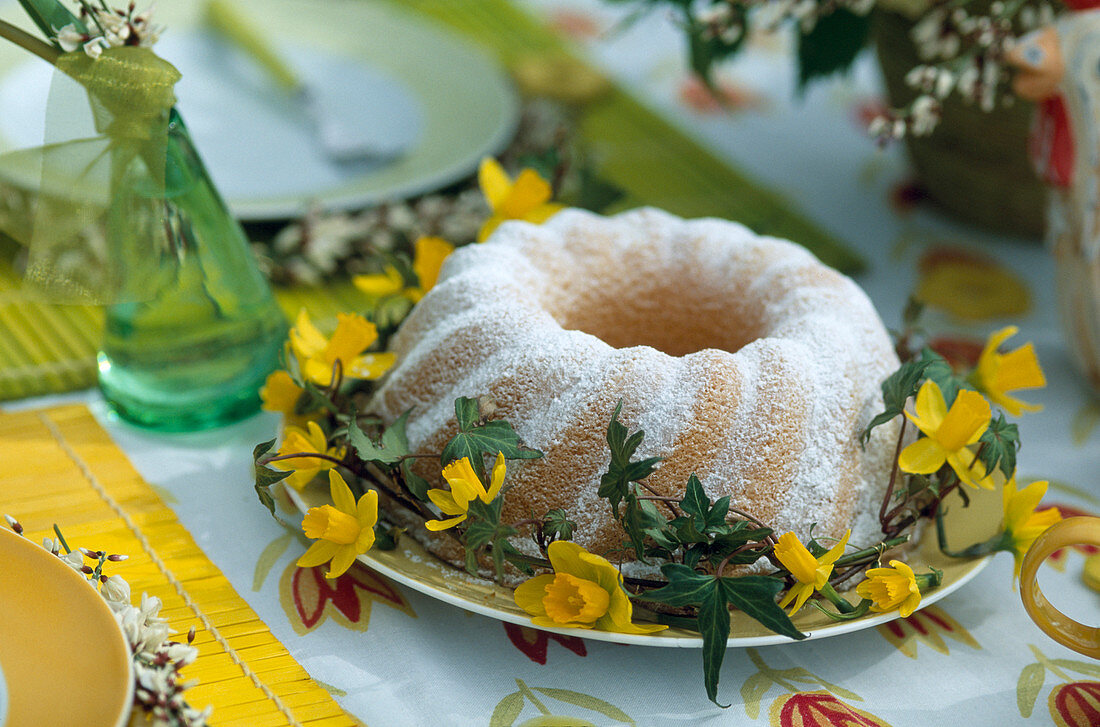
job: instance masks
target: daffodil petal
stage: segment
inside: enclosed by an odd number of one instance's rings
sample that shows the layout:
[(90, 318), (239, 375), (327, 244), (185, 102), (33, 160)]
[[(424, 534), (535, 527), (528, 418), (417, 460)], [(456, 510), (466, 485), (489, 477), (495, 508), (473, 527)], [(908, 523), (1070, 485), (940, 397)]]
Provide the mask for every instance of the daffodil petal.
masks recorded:
[(946, 459), (946, 454), (941, 446), (935, 440), (926, 437), (918, 439), (904, 448), (900, 454), (898, 460), (899, 468), (904, 472), (920, 474), (932, 474), (942, 467)]
[(333, 558), (340, 547), (338, 544), (325, 540), (316, 540), (296, 562), (297, 566), (302, 568), (313, 567), (329, 561)]
[(540, 206), (548, 201), (552, 195), (552, 186), (533, 169), (525, 168), (518, 175), (508, 194), (499, 207), (495, 206), (493, 211), (509, 219), (527, 219), (529, 214), (536, 211)]
[(915, 404), (917, 418), (910, 418), (922, 432), (929, 434), (939, 429), (948, 412), (947, 406), (941, 390), (933, 380), (927, 379), (918, 391)]
[(525, 221), (535, 224), (541, 224), (563, 209), (564, 205), (553, 203), (546, 203), (528, 212), (524, 217)]
[(369, 490), (362, 495), (356, 504), (355, 511), (361, 526), (365, 529), (372, 529), (377, 522), (378, 516), (378, 492), (374, 490)]
[(851, 530), (848, 530), (842, 538), (825, 554), (818, 559), (818, 562), (823, 565), (835, 563), (843, 554), (851, 534)]
[(417, 275), (420, 291), (425, 292), (433, 288), (437, 281), (443, 263), (453, 250), (454, 246), (442, 238), (430, 236), (421, 236), (415, 243), (415, 252), (413, 266), (413, 271)]
[(355, 287), (366, 294), (375, 297), (382, 297), (396, 294), (404, 289), (404, 281), (398, 269), (391, 265), (387, 265), (383, 274), (356, 275), (352, 277), (352, 282)]
[(477, 242), (483, 242), (488, 239), (501, 223), (505, 221), (505, 218), (494, 215), (485, 221), (479, 231), (477, 237)]
[(1006, 391), (1044, 387), (1046, 383), (1045, 376), (1039, 364), (1033, 344), (1029, 342), (1023, 346), (1002, 356), (996, 379), (996, 383), (1001, 390)]
[(499, 162), (495, 158), (487, 157), (480, 162), (478, 173), (478, 180), (480, 189), (490, 207), (494, 212), (504, 204), (512, 188), (512, 182), (507, 173)]
[(499, 493), (503, 484), (506, 472), (505, 458), (499, 451), (491, 474), (491, 482), (490, 487), (487, 493), (487, 498), (484, 500), (487, 504), (493, 501)]
[(356, 513), (356, 503), (353, 494), (344, 479), (336, 469), (331, 469), (329, 472), (330, 496), (335, 507), (342, 512), (352, 514)]
[(396, 361), (396, 355), (388, 352), (362, 354), (349, 362), (345, 369), (345, 375), (358, 379), (374, 380), (379, 378), (392, 368)]
[(959, 392), (953, 404), (936, 431), (935, 437), (947, 452), (957, 451), (970, 444), (976, 443), (988, 427), (991, 414), (989, 402), (978, 392), (964, 389)]
[(457, 503), (452, 492), (440, 489), (429, 489), (427, 494), (432, 503), (436, 505), (444, 514), (451, 515), (465, 515), (467, 508), (463, 505)]
[(334, 579), (344, 574), (355, 561), (358, 554), (353, 546), (342, 546), (337, 552), (331, 562), (329, 571), (324, 575), (328, 579)]
[(773, 551), (780, 561), (800, 583), (814, 583), (815, 573), (818, 563), (807, 548), (799, 540), (792, 531), (781, 535)]
[(444, 520), (429, 520), (425, 521), (425, 526), (429, 531), (438, 532), (454, 526), (460, 523), (466, 519), (467, 515), (464, 513), (459, 516)]
[(530, 579), (516, 587), (513, 596), (517, 605), (529, 614), (536, 616), (545, 616), (546, 614), (543, 602), (546, 587), (554, 581), (554, 576), (550, 574), (543, 574)]
[(343, 363), (345, 370), (350, 370), (353, 360), (377, 339), (377, 330), (375, 325), (360, 315), (356, 314), (339, 313), (337, 316), (338, 324), (324, 351), (324, 357), (330, 364), (338, 359)]
[(319, 354), (325, 348), (327, 340), (313, 324), (306, 310), (302, 308), (299, 313), (294, 326), (290, 332), (290, 338), (292, 349), (300, 360), (305, 360)]

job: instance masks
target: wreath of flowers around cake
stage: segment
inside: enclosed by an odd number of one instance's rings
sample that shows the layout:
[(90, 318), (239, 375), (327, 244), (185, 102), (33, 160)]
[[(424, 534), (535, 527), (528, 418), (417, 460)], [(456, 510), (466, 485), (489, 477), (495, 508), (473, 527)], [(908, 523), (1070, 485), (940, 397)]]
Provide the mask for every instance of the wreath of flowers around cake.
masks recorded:
[[(865, 442), (874, 428), (901, 416), (896, 459), (879, 513), (884, 539), (870, 548), (848, 548), (847, 536), (825, 542), (776, 531), (750, 513), (733, 508), (728, 496), (711, 501), (697, 476), (689, 476), (681, 499), (658, 496), (645, 483), (661, 461), (634, 457), (645, 435), (619, 422), (620, 407), (608, 412), (607, 441), (611, 462), (597, 489), (625, 535), (619, 552), (660, 567), (661, 579), (626, 578), (608, 554), (590, 553), (572, 541), (577, 525), (566, 510), (553, 509), (514, 523), (500, 516), (508, 493), (508, 462), (543, 456), (523, 444), (508, 421), (494, 416), (490, 402), (461, 397), (453, 403), (459, 432), (438, 452), (410, 452), (405, 432), (408, 413), (389, 423), (368, 411), (374, 384), (394, 362), (383, 349), (385, 336), (366, 315), (341, 314), (332, 337), (325, 337), (302, 311), (290, 336), (285, 369), (271, 375), (263, 392), (265, 408), (285, 414), (285, 434), (277, 450), (273, 439), (256, 447), (256, 492), (275, 515), (271, 486), (280, 481), (299, 491), (318, 476), (328, 477), (331, 503), (308, 509), (301, 526), (313, 543), (297, 563), (304, 568), (329, 563), (328, 578), (336, 578), (367, 550), (393, 548), (400, 531), (379, 507), (379, 499), (411, 513), (431, 531), (449, 536), (464, 549), (466, 570), (475, 577), (487, 562), (501, 584), (507, 571), (528, 577), (514, 591), (515, 603), (531, 616), (532, 625), (647, 634), (675, 625), (701, 634), (707, 697), (717, 703), (718, 676), (730, 630), (730, 608), (740, 610), (773, 632), (798, 640), (806, 637), (789, 618), (808, 604), (837, 621), (896, 611), (904, 618), (918, 608), (923, 594), (941, 584), (941, 571), (916, 572), (903, 561), (905, 544), (920, 521), (934, 521), (942, 551), (950, 557), (971, 558), (1003, 550), (1020, 559), (1037, 535), (1060, 518), (1056, 509), (1036, 510), (1048, 484), (1036, 481), (1020, 489), (1015, 480), (1018, 430), (1005, 416), (1039, 409), (1016, 398), (1012, 392), (1046, 385), (1031, 343), (1003, 354), (999, 349), (1017, 330), (1011, 326), (992, 334), (974, 367), (959, 371), (920, 341), (918, 305), (906, 311), (906, 330), (896, 343), (902, 366), (881, 385), (885, 407), (862, 434)], [(482, 164), (481, 184), (493, 213), (483, 230), (508, 217), (540, 222), (556, 212), (549, 185), (530, 169), (512, 179), (493, 160)], [(440, 239), (418, 239), (411, 256), (394, 258), (386, 273), (355, 280), (378, 301), (400, 295), (413, 304), (432, 286), (450, 246)], [(969, 490), (1002, 488), (1004, 523), (995, 537), (958, 551), (948, 548), (943, 527), (944, 499), (956, 491), (967, 504)], [(409, 466), (417, 459), (438, 460), (439, 480), (430, 483)], [(636, 623), (632, 615), (636, 603), (655, 613), (659, 623)], [(539, 556), (522, 553), (510, 541), (520, 536), (534, 540)], [(838, 586), (858, 580), (855, 604), (838, 593)]]

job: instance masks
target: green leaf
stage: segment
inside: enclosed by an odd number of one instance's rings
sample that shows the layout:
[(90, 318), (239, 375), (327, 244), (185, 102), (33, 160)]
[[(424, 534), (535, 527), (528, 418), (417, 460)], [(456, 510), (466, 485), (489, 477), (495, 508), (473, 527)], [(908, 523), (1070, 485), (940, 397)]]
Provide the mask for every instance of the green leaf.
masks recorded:
[(475, 427), (480, 418), (480, 408), (477, 399), (465, 397), (460, 397), (455, 400), (454, 406), (456, 418), (460, 431), (466, 432)]
[(775, 602), (775, 598), (782, 589), (783, 584), (782, 580), (765, 576), (724, 577), (719, 580), (728, 603), (757, 621), (773, 632), (798, 640), (806, 638), (806, 634), (799, 631), (792, 623), (787, 615)]
[(764, 696), (774, 683), (768, 675), (758, 671), (754, 673), (743, 683), (740, 691), (746, 714), (750, 719), (754, 720), (760, 715), (760, 704)]
[(484, 474), (484, 454), (495, 456), (498, 452), (503, 454), (506, 460), (539, 458), (543, 455), (540, 451), (523, 446), (509, 422), (502, 420), (494, 420), (466, 431), (459, 432), (444, 448), (440, 461), (444, 465), (467, 456), (480, 476)]
[(671, 563), (661, 566), (662, 573), (668, 581), (667, 585), (638, 595), (639, 599), (659, 602), (671, 606), (687, 606), (700, 604), (707, 591), (715, 586), (716, 580), (714, 576), (697, 573), (689, 567), (680, 564)]
[(1019, 677), (1016, 690), (1018, 708), (1022, 717), (1027, 718), (1031, 716), (1039, 693), (1045, 680), (1045, 667), (1040, 663), (1033, 663), (1024, 667)]
[(430, 487), (429, 482), (412, 471), (412, 459), (404, 459), (401, 464), (401, 473), (406, 489), (417, 499), (423, 502), (429, 501), (427, 493)]
[(729, 510), (730, 500), (730, 496), (723, 496), (716, 501), (706, 516), (706, 521), (705, 525), (707, 530), (713, 530), (725, 525)]
[(865, 445), (869, 439), (873, 429), (892, 420), (903, 413), (907, 400), (916, 394), (927, 369), (933, 362), (930, 358), (923, 358), (906, 361), (901, 367), (884, 381), (881, 386), (884, 402), (885, 410), (874, 418), (861, 434), (861, 442)]
[(1006, 478), (1011, 478), (1016, 471), (1017, 451), (1019, 444), (1019, 436), (1017, 424), (1006, 422), (1004, 414), (1000, 412), (997, 419), (991, 420), (990, 425), (980, 439), (982, 444), (980, 458), (985, 467), (987, 472), (992, 472), (998, 465)]
[(493, 712), (490, 719), (489, 727), (511, 727), (519, 716), (525, 704), (525, 700), (521, 692), (517, 691), (507, 695), (498, 703)]
[(254, 467), (254, 488), (259, 500), (278, 521), (275, 502), (269, 490), (272, 485), (285, 479), (291, 474), (292, 470), (277, 470), (259, 462), (264, 457), (274, 445), (275, 440), (271, 439), (256, 446), (253, 451)]
[(694, 473), (689, 477), (684, 496), (680, 503), (681, 509), (689, 515), (693, 516), (695, 528), (699, 531), (705, 530), (707, 526), (707, 517), (711, 504), (709, 499), (703, 489), (700, 481)]
[[(362, 430), (358, 425), (356, 412), (353, 407), (350, 413), (350, 419), (348, 425), (348, 441), (362, 460), (366, 462), (373, 462), (388, 466), (400, 461), (402, 456), (408, 454), (407, 445), (402, 452), (399, 448), (391, 451), (384, 445), (376, 445)], [(391, 443), (399, 445), (401, 435), (390, 435)], [(402, 428), (408, 415), (407, 411), (398, 421)], [(383, 442), (387, 438), (384, 433)]]
[(472, 522), (468, 522), (465, 532), (465, 544), (468, 549), (477, 549), (491, 542), (495, 533), (496, 529), (494, 524), (482, 521), (476, 520)]
[(543, 522), (543, 533), (548, 536), (556, 536), (563, 540), (572, 540), (573, 533), (577, 528), (577, 523), (569, 519), (566, 512), (563, 510), (555, 508), (550, 510), (544, 515)]
[(955, 374), (954, 370), (945, 358), (926, 347), (921, 353), (922, 358), (928, 360), (929, 364), (925, 371), (925, 377), (938, 385), (948, 407), (952, 405), (957, 397), (959, 391), (964, 388), (972, 388), (970, 384)]
[(712, 578), (710, 586), (703, 594), (703, 599), (699, 606), (698, 623), (700, 632), (703, 638), (703, 662), (705, 686), (708, 698), (718, 706), (725, 708), (730, 705), (723, 705), (717, 701), (717, 690), (721, 667), (727, 648), (730, 625), (730, 616), (724, 589), (719, 587), (718, 581)]
[(634, 725), (635, 721), (617, 707), (603, 700), (581, 693), (569, 690), (551, 688), (533, 687), (534, 690), (550, 698), (601, 714), (620, 723)]
[(625, 196), (624, 190), (613, 183), (596, 175), (591, 169), (584, 167), (579, 172), (580, 187), (571, 206), (583, 208), (597, 213), (602, 212)]
[(382, 551), (391, 551), (395, 549), (397, 545), (397, 540), (403, 529), (388, 525), (382, 522), (378, 522), (375, 526), (375, 540), (373, 548)]
[(803, 88), (812, 80), (847, 70), (868, 41), (870, 29), (870, 16), (856, 14), (843, 8), (839, 8), (819, 18), (809, 33), (799, 34), (799, 88)]
[(395, 420), (390, 426), (386, 427), (381, 438), (380, 446), (391, 454), (398, 453), (402, 456), (410, 453), (406, 431), (407, 421), (412, 411), (411, 407)]
[[(61, 3), (56, 0), (19, 0), (20, 4), (41, 32), (53, 42), (56, 31), (72, 23), (80, 32), (87, 32), (87, 26), (75, 16)], [(59, 45), (54, 41), (55, 46)]]

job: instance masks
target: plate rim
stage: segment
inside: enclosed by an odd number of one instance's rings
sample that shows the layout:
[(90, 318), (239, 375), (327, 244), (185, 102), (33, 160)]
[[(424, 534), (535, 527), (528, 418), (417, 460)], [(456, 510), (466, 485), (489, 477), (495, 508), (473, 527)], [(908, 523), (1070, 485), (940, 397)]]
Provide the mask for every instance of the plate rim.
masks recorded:
[[(672, 648), (703, 648), (703, 637), (677, 629), (671, 629), (653, 634), (626, 634), (592, 629), (536, 626), (527, 615), (501, 609), (425, 582), (371, 555), (372, 550), (356, 557), (360, 563), (385, 576), (420, 593), (467, 611), (508, 623), (547, 632), (618, 644)], [(885, 613), (869, 613), (854, 620), (838, 622), (803, 631), (807, 637), (798, 641), (776, 633), (748, 636), (729, 636), (725, 648), (743, 648), (808, 642), (869, 629), (902, 618), (898, 609)], [(994, 554), (988, 554), (959, 563), (958, 574), (929, 593), (923, 595), (916, 612), (936, 603), (960, 589), (983, 571), (990, 562)], [(465, 578), (473, 578), (464, 571), (434, 555), (410, 535), (402, 533), (394, 550), (386, 551), (388, 560), (394, 560), (394, 553), (403, 552), (405, 561), (412, 557), (431, 558), (441, 569), (448, 569)], [(280, 482), (283, 491), (302, 515), (309, 508), (303, 494)], [(928, 547), (927, 539), (934, 538), (934, 527), (925, 527), (913, 547), (918, 548)], [(513, 590), (484, 580), (484, 587), (496, 597)], [(419, 552), (409, 553), (408, 546), (415, 548)], [(327, 500), (327, 495), (318, 490), (321, 498)]]

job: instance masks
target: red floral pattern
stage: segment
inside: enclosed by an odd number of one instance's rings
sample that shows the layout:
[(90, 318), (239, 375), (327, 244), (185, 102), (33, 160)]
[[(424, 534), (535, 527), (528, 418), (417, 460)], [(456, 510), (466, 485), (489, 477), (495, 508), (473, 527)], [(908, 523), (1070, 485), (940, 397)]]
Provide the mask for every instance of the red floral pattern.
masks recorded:
[(1089, 681), (1077, 681), (1063, 684), (1053, 689), (1048, 699), (1048, 704), (1051, 716), (1058, 727), (1095, 727), (1100, 724), (1100, 683)]
[(808, 693), (787, 694), (780, 697), (773, 703), (770, 713), (772, 727), (889, 727), (888, 723), (869, 713), (852, 707), (828, 692), (812, 692)]
[[(1038, 511), (1051, 508), (1056, 508), (1063, 518), (1082, 516), (1095, 516), (1092, 512), (1073, 506), (1061, 504), (1050, 504), (1044, 507), (1037, 508)], [(1045, 562), (1060, 571), (1064, 569), (1067, 558), (1067, 549), (1059, 549), (1051, 554)], [(1095, 555), (1100, 553), (1100, 547), (1088, 544), (1071, 545), (1068, 550), (1073, 550), (1087, 556)]]
[(878, 631), (903, 653), (912, 658), (917, 658), (918, 645), (922, 643), (943, 654), (950, 653), (944, 638), (947, 637), (977, 649), (980, 645), (965, 628), (939, 607), (929, 606), (905, 618), (892, 621), (878, 627)]
[(326, 580), (327, 564), (311, 568), (298, 568), (292, 562), (280, 581), (280, 600), (295, 630), (303, 634), (315, 629), (331, 616), (344, 627), (356, 630), (367, 630), (372, 605), (376, 600), (402, 611), (412, 617), (416, 615), (401, 592), (386, 579), (359, 563), (355, 563), (348, 571), (335, 580)]
[(509, 623), (503, 623), (505, 632), (513, 645), (533, 661), (541, 665), (545, 665), (547, 660), (548, 645), (551, 640), (555, 641), (582, 658), (587, 655), (585, 643), (581, 638), (542, 631)]

